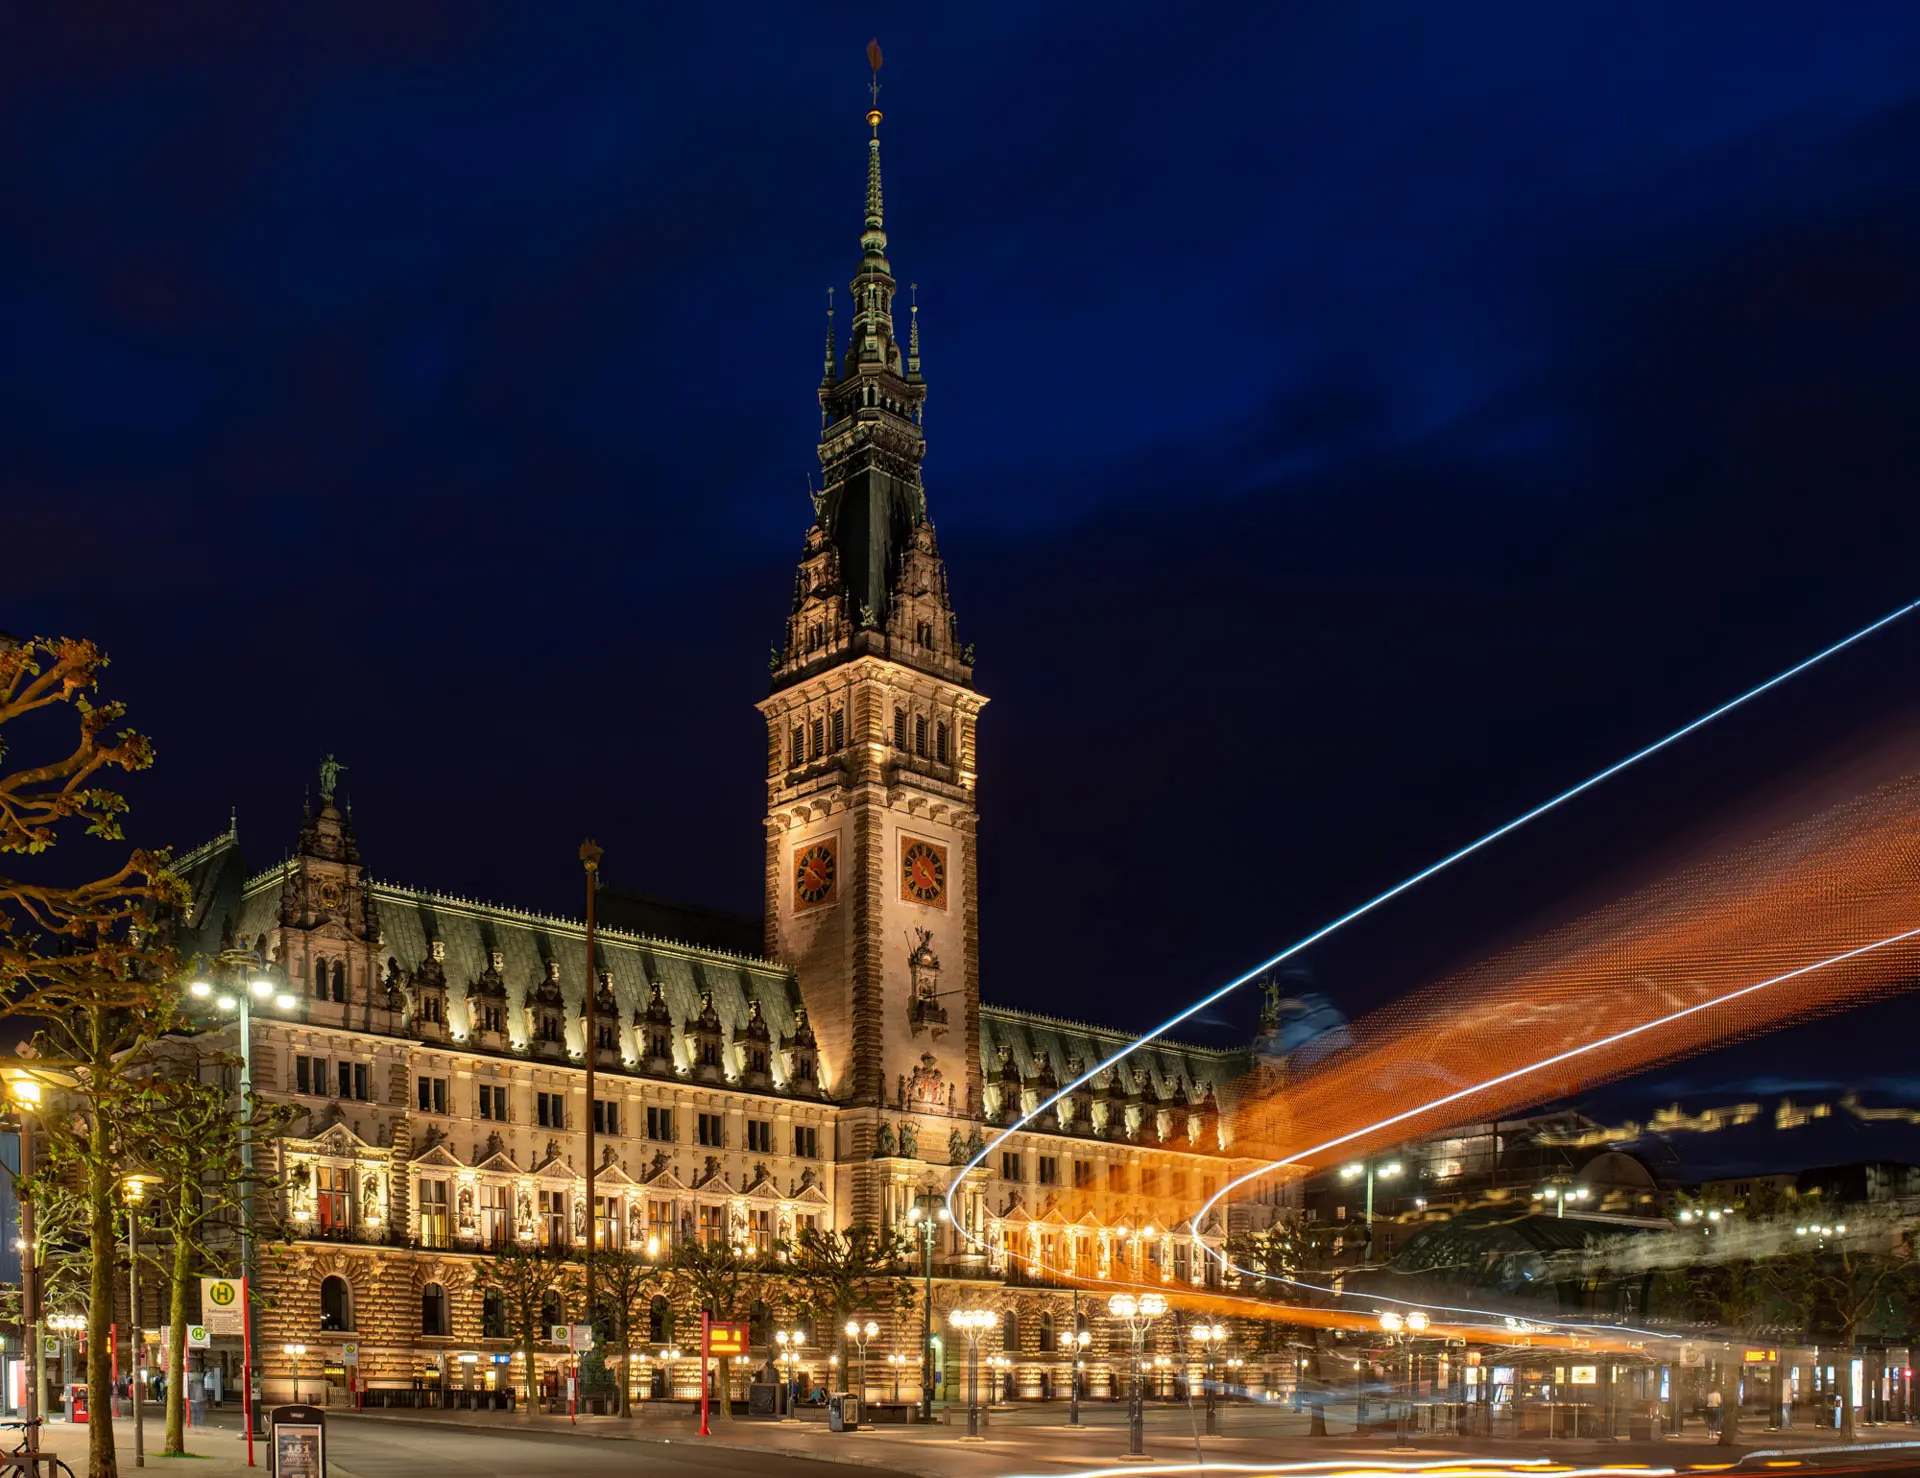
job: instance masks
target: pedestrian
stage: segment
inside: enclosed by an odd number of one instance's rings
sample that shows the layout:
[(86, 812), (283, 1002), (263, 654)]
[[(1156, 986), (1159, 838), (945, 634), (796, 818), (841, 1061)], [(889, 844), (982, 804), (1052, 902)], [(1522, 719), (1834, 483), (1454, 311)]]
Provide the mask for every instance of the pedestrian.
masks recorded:
[(1718, 1434), (1721, 1428), (1722, 1412), (1722, 1394), (1718, 1388), (1708, 1390), (1706, 1400), (1707, 1408), (1706, 1415), (1707, 1425), (1710, 1432)]

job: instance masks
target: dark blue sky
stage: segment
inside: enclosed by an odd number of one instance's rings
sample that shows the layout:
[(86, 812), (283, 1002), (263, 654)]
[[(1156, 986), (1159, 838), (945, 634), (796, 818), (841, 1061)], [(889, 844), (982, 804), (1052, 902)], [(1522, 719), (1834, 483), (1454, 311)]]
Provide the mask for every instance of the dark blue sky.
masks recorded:
[[(1437, 854), (1920, 590), (1920, 11), (1910, 4), (1377, 4), (1190, 9), (1027, 4), (989, 7), (370, 6), (294, 14), (218, 6), (13, 16), (0, 60), (0, 540), (9, 547), (0, 626), (95, 635), (163, 758), (138, 795), (141, 835), (191, 845), (238, 808), (251, 852), (278, 855), (319, 752), (341, 754), (371, 864), (382, 876), (539, 907), (572, 907), (578, 837), (597, 834), (615, 882), (745, 909), (757, 904), (764, 745), (754, 713), (809, 508), (824, 293), (854, 268), (863, 184), (866, 37), (881, 33), (890, 257), (919, 288), (930, 398), (928, 490), (982, 688), (983, 946), (988, 997), (1143, 1025)], [(1322, 989), (1357, 1010), (1659, 861), (1677, 840), (1904, 712), (1920, 631), (1894, 633), (1314, 959)], [(1835, 1076), (1873, 1076), (1873, 1051), (1920, 1018), (1887, 1005), (1821, 1027)]]

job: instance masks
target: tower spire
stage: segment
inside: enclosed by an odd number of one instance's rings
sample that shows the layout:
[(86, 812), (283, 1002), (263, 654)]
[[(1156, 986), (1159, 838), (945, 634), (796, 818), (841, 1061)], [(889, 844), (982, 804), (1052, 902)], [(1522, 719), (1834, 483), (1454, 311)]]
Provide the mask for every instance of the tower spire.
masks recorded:
[(917, 283), (911, 283), (910, 288), (911, 299), (910, 308), (910, 333), (907, 365), (909, 377), (918, 377), (920, 373), (920, 343), (917, 313)]
[(834, 326), (834, 290), (831, 284), (827, 290), (827, 319), (823, 379), (824, 384), (832, 384), (836, 377), (836, 350)]

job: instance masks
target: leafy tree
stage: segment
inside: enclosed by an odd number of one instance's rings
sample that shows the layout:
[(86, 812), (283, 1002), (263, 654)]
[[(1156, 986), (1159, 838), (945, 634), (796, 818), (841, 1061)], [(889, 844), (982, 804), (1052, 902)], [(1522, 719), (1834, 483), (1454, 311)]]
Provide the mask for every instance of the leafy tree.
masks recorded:
[[(166, 1387), (165, 1455), (184, 1454), (188, 1293), (199, 1271), (220, 1271), (235, 1244), (232, 1234), (250, 1180), (241, 1155), (243, 1115), (236, 1114), (221, 1075), (238, 1062), (237, 1055), (202, 1051), (192, 1040), (174, 1038), (157, 1047), (156, 1071), (136, 1083), (131, 1103), (132, 1135), (140, 1147), (141, 1167), (159, 1182), (152, 1210), (157, 1224), (149, 1245), (168, 1244), (167, 1278), (169, 1290), (167, 1369), (175, 1374)], [(272, 1105), (255, 1095), (245, 1109), (246, 1126), (256, 1144), (271, 1143), (300, 1111), (292, 1105)], [(275, 1177), (257, 1160), (250, 1177), (256, 1206), (255, 1236), (272, 1235), (272, 1225), (262, 1227), (260, 1209), (274, 1204)]]
[(520, 1342), (525, 1368), (525, 1397), (529, 1411), (536, 1408), (535, 1354), (547, 1295), (558, 1292), (564, 1302), (575, 1290), (577, 1268), (566, 1259), (549, 1250), (510, 1240), (493, 1253), (479, 1279), (484, 1287), (500, 1294), (509, 1335)]
[(881, 1232), (861, 1223), (841, 1231), (801, 1230), (788, 1269), (804, 1307), (817, 1316), (829, 1320), (843, 1370), (849, 1357), (844, 1327), (848, 1316), (858, 1310), (884, 1307), (886, 1291), (899, 1280), (901, 1260), (913, 1249), (908, 1237), (896, 1231)]
[[(708, 1243), (689, 1240), (675, 1248), (671, 1265), (681, 1285), (685, 1287), (697, 1307), (719, 1322), (741, 1322), (747, 1319), (753, 1304), (763, 1298), (782, 1271), (769, 1255), (737, 1248), (724, 1242)], [(716, 1356), (719, 1415), (731, 1420), (731, 1357)]]
[(619, 1356), (621, 1373), (617, 1407), (623, 1415), (632, 1416), (630, 1395), (632, 1355), (635, 1329), (646, 1330), (652, 1296), (670, 1279), (671, 1269), (657, 1260), (629, 1249), (618, 1248), (598, 1251), (593, 1256), (598, 1306), (590, 1315), (597, 1322), (604, 1319), (608, 1327), (606, 1331)]
[[(65, 881), (45, 862), (0, 875), (0, 1015), (34, 1019), (42, 1027), (27, 1049), (38, 1061), (49, 1164), (18, 1187), (24, 1200), (39, 1197), (56, 1181), (65, 1180), (80, 1194), (85, 1241), (94, 1251), (89, 1267), (87, 1385), (93, 1410), (109, 1410), (108, 1336), (111, 1326), (116, 1174), (125, 1146), (123, 1072), (165, 1028), (177, 1008), (168, 953), (155, 928), (163, 909), (185, 900), (164, 853), (115, 849), (107, 870), (87, 881)], [(39, 638), (23, 641), (0, 635), (0, 857), (41, 858), (63, 838), (84, 837), (107, 847), (122, 842), (126, 803), (104, 778), (148, 769), (154, 754), (148, 738), (120, 725), (123, 705), (93, 702), (107, 658), (89, 641)], [(97, 1421), (89, 1427), (88, 1478), (118, 1478), (111, 1423)], [(14, 747), (28, 743), (42, 757), (14, 764)]]

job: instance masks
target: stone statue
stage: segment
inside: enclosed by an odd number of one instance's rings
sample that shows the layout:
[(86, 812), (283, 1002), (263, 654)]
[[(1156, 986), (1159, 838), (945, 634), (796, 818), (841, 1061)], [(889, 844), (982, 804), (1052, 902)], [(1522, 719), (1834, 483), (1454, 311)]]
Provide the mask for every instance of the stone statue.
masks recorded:
[(912, 1120), (903, 1120), (899, 1126), (900, 1154), (904, 1157), (917, 1158), (917, 1126)]
[(893, 1129), (891, 1125), (883, 1121), (877, 1126), (874, 1153), (874, 1158), (887, 1158), (893, 1156), (895, 1152)]
[(960, 1165), (966, 1163), (966, 1144), (961, 1132), (957, 1129), (950, 1131), (948, 1142), (949, 1165)]
[(337, 762), (332, 753), (328, 753), (320, 764), (320, 794), (323, 805), (331, 805), (337, 785), (337, 779), (339, 772), (347, 767)]

